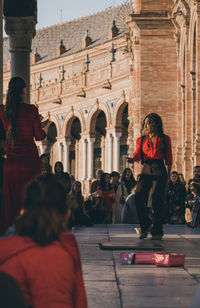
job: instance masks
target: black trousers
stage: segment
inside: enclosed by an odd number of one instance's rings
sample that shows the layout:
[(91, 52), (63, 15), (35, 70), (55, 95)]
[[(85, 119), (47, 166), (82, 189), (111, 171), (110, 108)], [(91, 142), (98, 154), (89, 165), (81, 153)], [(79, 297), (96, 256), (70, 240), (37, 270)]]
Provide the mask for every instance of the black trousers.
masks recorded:
[(140, 224), (141, 230), (143, 233), (152, 223), (147, 213), (146, 205), (148, 198), (151, 187), (152, 189), (152, 205), (154, 213), (154, 220), (152, 232), (151, 231), (152, 235), (159, 235), (163, 234), (163, 225), (164, 203), (164, 196), (166, 185), (166, 170), (163, 161), (159, 160), (148, 160), (143, 164), (143, 168), (139, 180), (137, 184), (135, 198), (135, 204)]

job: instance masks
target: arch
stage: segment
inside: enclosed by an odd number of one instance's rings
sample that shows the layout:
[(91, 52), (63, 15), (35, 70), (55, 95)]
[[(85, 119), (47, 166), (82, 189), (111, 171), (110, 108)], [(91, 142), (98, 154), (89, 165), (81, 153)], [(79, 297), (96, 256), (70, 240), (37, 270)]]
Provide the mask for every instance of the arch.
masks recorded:
[(96, 120), (101, 111), (103, 111), (105, 115), (106, 118), (107, 128), (110, 127), (111, 123), (111, 119), (109, 107), (106, 104), (102, 103), (98, 103), (100, 104), (95, 104), (91, 109), (88, 116), (86, 130), (90, 133), (95, 133), (95, 130)]
[(52, 123), (54, 123), (56, 127), (57, 132), (57, 136), (59, 139), (61, 132), (61, 131), (58, 117), (55, 115), (51, 115), (50, 122), (45, 128), (45, 132), (47, 133), (49, 128)]
[(114, 110), (114, 113), (112, 123), (113, 127), (121, 127), (122, 125), (122, 116), (125, 108), (128, 104), (128, 102), (124, 101), (123, 97), (121, 100), (119, 100)]
[(80, 122), (81, 126), (81, 131), (82, 133), (85, 129), (84, 118), (83, 113), (78, 110), (74, 110), (76, 111), (71, 111), (65, 118), (63, 123), (62, 132), (62, 136), (69, 137), (70, 137), (71, 127), (72, 124), (75, 118), (78, 118)]

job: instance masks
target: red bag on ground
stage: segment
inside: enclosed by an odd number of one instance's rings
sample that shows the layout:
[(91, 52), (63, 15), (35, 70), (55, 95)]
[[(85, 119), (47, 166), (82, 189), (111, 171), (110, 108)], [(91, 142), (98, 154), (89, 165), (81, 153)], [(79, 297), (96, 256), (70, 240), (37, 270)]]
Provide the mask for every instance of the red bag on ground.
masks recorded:
[(154, 257), (155, 252), (136, 252), (135, 254), (134, 263), (137, 264), (155, 264)]
[(124, 265), (128, 265), (133, 264), (133, 261), (135, 253), (130, 252), (124, 253), (125, 252), (121, 253), (120, 254), (120, 263)]
[(168, 253), (170, 254), (159, 253), (155, 253), (154, 256), (154, 258), (156, 266), (162, 266), (171, 267), (176, 266), (174, 267), (184, 266), (185, 256), (184, 254)]

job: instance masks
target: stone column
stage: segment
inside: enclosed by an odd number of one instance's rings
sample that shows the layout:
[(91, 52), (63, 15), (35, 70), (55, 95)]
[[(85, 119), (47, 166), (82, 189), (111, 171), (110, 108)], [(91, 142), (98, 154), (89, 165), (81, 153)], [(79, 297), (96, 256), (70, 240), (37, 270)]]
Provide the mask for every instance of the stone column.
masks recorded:
[(113, 167), (114, 171), (115, 171), (119, 172), (120, 166), (120, 138), (122, 134), (121, 132), (115, 132), (113, 135), (113, 146), (114, 162)]
[(62, 162), (63, 160), (63, 146), (62, 141), (57, 141), (58, 149), (58, 160)]
[(88, 164), (88, 179), (92, 179), (94, 176), (93, 172), (94, 166), (94, 146), (95, 138), (93, 138), (89, 137), (88, 139), (87, 137), (88, 145), (88, 160), (87, 158)]
[(84, 138), (81, 139), (82, 145), (82, 180), (86, 180), (87, 176), (87, 142), (86, 144), (87, 140)]
[(26, 100), (29, 104), (30, 100), (30, 55), (31, 49), (32, 39), (35, 35), (35, 26), (37, 21), (35, 16), (23, 17), (9, 17), (5, 16), (5, 30), (9, 37), (11, 58), (11, 77), (17, 76), (21, 77), (25, 80), (27, 87), (27, 95)]
[(66, 139), (63, 143), (64, 155), (64, 171), (70, 173), (69, 157), (69, 149), (71, 142), (72, 141), (66, 141)]
[(112, 168), (113, 166), (113, 150), (112, 135), (111, 133), (107, 133), (107, 160), (108, 158), (107, 169), (110, 174), (113, 170)]

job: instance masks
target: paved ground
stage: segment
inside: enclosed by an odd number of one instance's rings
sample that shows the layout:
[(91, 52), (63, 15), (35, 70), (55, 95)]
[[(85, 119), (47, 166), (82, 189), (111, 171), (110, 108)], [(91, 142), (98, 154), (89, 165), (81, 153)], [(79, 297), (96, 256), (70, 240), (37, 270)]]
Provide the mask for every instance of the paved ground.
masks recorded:
[[(74, 233), (78, 241), (81, 255), (85, 283), (88, 299), (89, 308), (172, 308), (180, 308), (190, 307), (191, 301), (197, 287), (200, 282), (200, 230), (193, 230), (182, 225), (170, 226), (165, 226), (165, 235), (162, 241), (151, 241), (150, 238), (140, 241), (131, 225), (98, 225), (88, 228), (85, 227), (74, 229)], [(121, 265), (119, 255), (121, 251), (107, 251), (99, 249), (99, 242), (107, 242), (116, 243), (121, 242), (136, 245), (144, 245), (149, 248), (153, 248), (161, 246), (167, 252), (185, 253), (186, 257), (185, 268), (159, 268), (153, 265)]]

